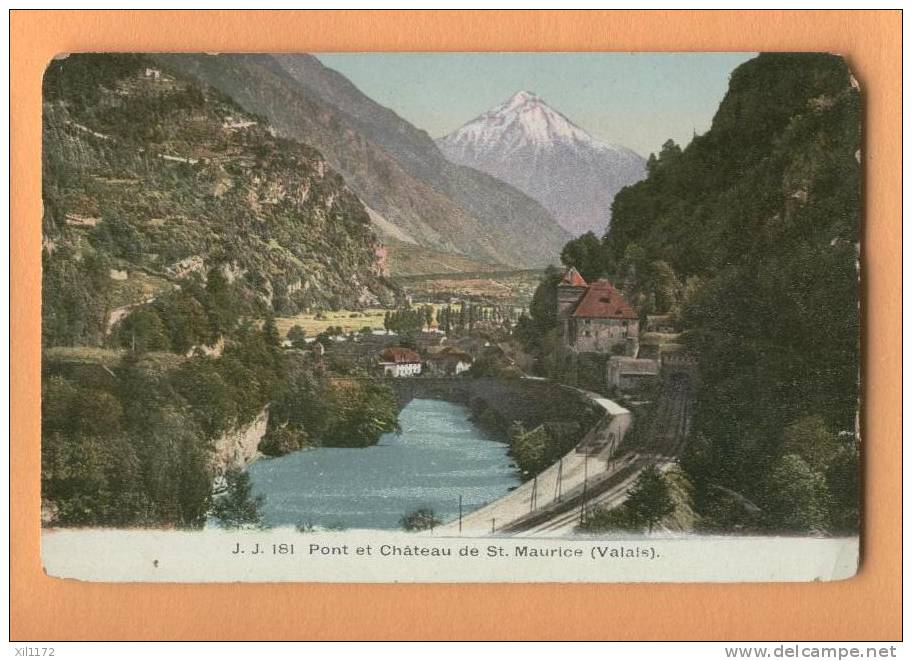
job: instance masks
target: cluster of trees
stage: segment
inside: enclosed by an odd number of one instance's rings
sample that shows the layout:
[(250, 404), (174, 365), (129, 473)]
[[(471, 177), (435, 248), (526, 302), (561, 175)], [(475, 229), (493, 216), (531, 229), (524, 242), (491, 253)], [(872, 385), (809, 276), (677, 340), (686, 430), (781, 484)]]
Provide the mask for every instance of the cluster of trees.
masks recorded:
[(449, 304), (437, 309), (436, 320), (438, 327), (447, 334), (458, 334), (475, 330), (477, 322), (496, 322), (509, 324), (509, 320), (505, 320), (498, 309), (489, 305), (463, 302), (455, 307)]
[(387, 333), (391, 331), (401, 335), (419, 332), (424, 329), (430, 329), (434, 318), (434, 310), (432, 305), (425, 305), (414, 309), (409, 306), (387, 311), (384, 316), (383, 326)]
[[(698, 432), (692, 439), (681, 465), (693, 479), (693, 504), (702, 518), (701, 527), (713, 531), (762, 529), (774, 532), (820, 532), (857, 533), (859, 522), (860, 447), (855, 433), (834, 434), (820, 415), (799, 417), (769, 441), (778, 441), (767, 457), (759, 457), (752, 438), (733, 439), (726, 444), (715, 442), (703, 432)], [(753, 483), (735, 484), (747, 472), (743, 462), (758, 459), (758, 474)]]
[(551, 426), (541, 425), (528, 432), (521, 422), (515, 421), (510, 426), (507, 434), (511, 455), (516, 461), (517, 466), (525, 478), (535, 475), (554, 463), (571, 449), (579, 441), (575, 434), (560, 433), (559, 429)]
[(109, 278), (110, 263), (104, 254), (93, 251), (85, 251), (78, 260), (77, 251), (67, 246), (60, 246), (52, 256), (43, 250), (42, 257), (43, 272), (42, 293), (42, 346), (79, 345), (100, 345), (104, 338), (108, 296), (111, 282)]
[(192, 347), (212, 344), (235, 327), (242, 314), (257, 314), (260, 310), (245, 295), (242, 287), (235, 283), (229, 283), (220, 267), (209, 269), (205, 282), (195, 275), (182, 281), (181, 289), (162, 294), (150, 305), (143, 305), (130, 312), (116, 327), (113, 340), (121, 347), (140, 352), (153, 351), (169, 351), (181, 354), (187, 353)]
[[(325, 347), (329, 347), (331, 343), (340, 338), (346, 338), (351, 341), (355, 339), (357, 335), (366, 336), (373, 334), (374, 330), (371, 326), (364, 326), (357, 331), (349, 331), (347, 334), (342, 326), (337, 325), (328, 327), (317, 335), (315, 340), (319, 342)], [(296, 325), (288, 332), (288, 338), (296, 348), (304, 348), (306, 345), (305, 339), (306, 335), (301, 327)]]
[(467, 373), (471, 378), (488, 377), (493, 377), (501, 379), (519, 379), (523, 374), (510, 357), (499, 346), (494, 345), (481, 348)]
[[(316, 341), (321, 343), (324, 347), (328, 347), (337, 338), (345, 336), (345, 332), (342, 326), (338, 325), (334, 326), (329, 326), (318, 334), (315, 339)], [(299, 336), (300, 340), (303, 341), (303, 336)]]
[(388, 386), (369, 378), (357, 379), (339, 379), (324, 375), (315, 375), (304, 361), (294, 356), (288, 356), (285, 363), (284, 378), (281, 389), (271, 402), (269, 427), (260, 449), (267, 455), (282, 455), (308, 446), (365, 447), (376, 443), (382, 434), (397, 431), (399, 406), (394, 394)]
[(296, 324), (289, 329), (286, 337), (293, 347), (299, 349), (303, 349), (307, 347), (306, 336), (307, 338), (306, 331), (300, 325)]
[(554, 266), (548, 266), (545, 271), (533, 295), (528, 311), (522, 311), (512, 331), (512, 336), (521, 346), (524, 351), (535, 358), (534, 371), (542, 376), (555, 377), (559, 376), (559, 367), (558, 360), (561, 332), (557, 313), (557, 288), (563, 276), (563, 272)]
[(426, 530), (431, 530), (435, 527), (440, 525), (442, 522), (431, 508), (424, 507), (418, 509), (403, 516), (400, 520), (400, 526), (403, 530), (411, 532)]
[(514, 422), (508, 432), (511, 455), (516, 459), (517, 465), (523, 475), (537, 474), (551, 463), (545, 456), (553, 453), (548, 452), (551, 440), (545, 428), (541, 426), (531, 431), (527, 431), (521, 422)]
[[(574, 266), (589, 280), (605, 275), (621, 287), (640, 313), (671, 313), (685, 332), (683, 341), (699, 361), (700, 382), (689, 448), (681, 462), (693, 487), (693, 501), (703, 526), (717, 530), (858, 531), (858, 484), (858, 450), (855, 429), (858, 404), (859, 334), (857, 250), (860, 214), (859, 97), (843, 60), (836, 56), (813, 54), (763, 54), (734, 71), (729, 88), (710, 129), (683, 149), (669, 141), (649, 161), (647, 179), (620, 191), (613, 202), (611, 227), (603, 239), (586, 235), (569, 243), (561, 255), (565, 265)], [(521, 318), (514, 333), (525, 346), (546, 357), (554, 334), (553, 305), (558, 274), (551, 272), (539, 287), (528, 317)]]
[(225, 475), (225, 492), (213, 499), (212, 514), (222, 528), (234, 529), (251, 528), (261, 528), (264, 524), (261, 511), (265, 501), (265, 497), (261, 495), (254, 495), (248, 472), (236, 469), (230, 469)]

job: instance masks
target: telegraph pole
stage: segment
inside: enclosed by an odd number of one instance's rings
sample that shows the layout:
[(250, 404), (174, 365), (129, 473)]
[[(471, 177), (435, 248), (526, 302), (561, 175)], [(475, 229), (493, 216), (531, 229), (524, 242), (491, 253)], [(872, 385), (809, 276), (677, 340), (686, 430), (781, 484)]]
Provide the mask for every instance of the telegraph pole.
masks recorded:
[(530, 511), (534, 511), (536, 509), (537, 501), (537, 476), (534, 476), (533, 483), (530, 501)]
[(562, 496), (562, 468), (563, 458), (561, 457), (558, 464), (558, 472), (556, 480), (555, 493), (556, 491), (555, 500), (557, 502), (561, 502)]
[(580, 524), (585, 523), (585, 519), (588, 478), (588, 451), (584, 456), (584, 479), (582, 489), (582, 496), (580, 508)]
[(462, 531), (463, 506), (463, 498), (461, 494), (459, 496), (459, 522), (458, 527), (460, 534)]

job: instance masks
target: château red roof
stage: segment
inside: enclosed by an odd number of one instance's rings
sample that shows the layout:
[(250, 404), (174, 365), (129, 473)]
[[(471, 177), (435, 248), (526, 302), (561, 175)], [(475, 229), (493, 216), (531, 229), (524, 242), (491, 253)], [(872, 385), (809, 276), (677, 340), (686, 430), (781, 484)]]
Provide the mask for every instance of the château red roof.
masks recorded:
[(566, 286), (581, 287), (586, 287), (587, 283), (578, 271), (572, 266), (565, 274), (561, 284)]
[(389, 347), (380, 353), (380, 361), (394, 363), (420, 363), (422, 358), (413, 350), (401, 347)]
[(596, 318), (622, 319), (637, 320), (638, 316), (629, 303), (619, 291), (615, 289), (611, 283), (604, 279), (600, 279), (590, 286), (573, 313), (573, 317)]

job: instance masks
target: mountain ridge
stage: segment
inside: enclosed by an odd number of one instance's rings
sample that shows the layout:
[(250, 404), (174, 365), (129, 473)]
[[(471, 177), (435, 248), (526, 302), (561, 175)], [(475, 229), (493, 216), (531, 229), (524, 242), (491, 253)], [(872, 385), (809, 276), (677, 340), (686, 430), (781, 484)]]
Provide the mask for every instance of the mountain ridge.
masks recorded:
[(228, 94), (249, 111), (264, 115), (283, 135), (314, 145), (342, 175), (362, 200), (382, 221), (374, 224), (386, 236), (478, 260), (514, 266), (539, 266), (553, 260), (569, 236), (537, 201), (505, 183), (481, 172), (453, 164), (440, 153), (431, 137), (363, 94), (342, 75), (324, 66), (310, 54), (287, 55), (163, 55), (159, 57), (199, 80)]

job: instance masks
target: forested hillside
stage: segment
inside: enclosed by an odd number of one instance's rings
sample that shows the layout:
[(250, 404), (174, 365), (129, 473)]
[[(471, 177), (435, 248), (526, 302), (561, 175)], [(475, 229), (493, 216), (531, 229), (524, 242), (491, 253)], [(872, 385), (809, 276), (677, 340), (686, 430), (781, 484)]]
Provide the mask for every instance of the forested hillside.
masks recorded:
[(363, 205), (313, 148), (276, 137), (262, 119), (246, 113), (219, 92), (202, 88), (143, 57), (131, 55), (75, 55), (50, 63), (44, 82), (43, 194), (44, 200), (44, 340), (46, 344), (100, 344), (107, 328), (129, 306), (175, 290), (185, 280), (217, 269), (229, 282), (237, 279), (247, 305), (280, 312), (372, 302), (391, 297), (377, 253), (379, 247)]
[(759, 526), (777, 530), (856, 530), (858, 522), (858, 449), (856, 433), (859, 367), (860, 104), (858, 87), (841, 57), (819, 54), (763, 54), (736, 69), (710, 130), (682, 149), (670, 141), (648, 161), (648, 178), (619, 192), (614, 202), (611, 229), (602, 240), (590, 235), (567, 244), (562, 257), (589, 278), (606, 275), (623, 286), (642, 314), (669, 313), (685, 332), (687, 346), (699, 359), (700, 386), (689, 450), (683, 463), (695, 487), (693, 496), (705, 527), (729, 530)]
[(339, 390), (303, 352), (284, 352), (273, 315), (313, 308), (355, 307), (393, 300), (379, 246), (364, 206), (313, 148), (277, 137), (261, 118), (245, 113), (221, 93), (201, 87), (138, 55), (73, 55), (51, 63), (44, 79), (43, 226), (42, 521), (48, 525), (83, 525), (200, 527), (211, 512), (213, 482), (221, 468), (213, 455), (219, 439), (269, 415), (262, 439), (266, 453), (278, 454), (321, 443), (370, 443), (395, 426), (397, 404), (389, 391), (367, 379), (360, 385)]

